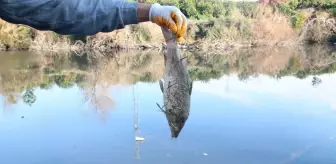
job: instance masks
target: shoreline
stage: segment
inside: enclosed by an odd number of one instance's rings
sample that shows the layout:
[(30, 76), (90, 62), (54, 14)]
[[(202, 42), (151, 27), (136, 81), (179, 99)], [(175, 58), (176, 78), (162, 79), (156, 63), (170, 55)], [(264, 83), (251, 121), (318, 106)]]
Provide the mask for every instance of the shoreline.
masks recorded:
[[(274, 10), (272, 6), (255, 5), (250, 8), (241, 8), (232, 6), (224, 10), (230, 10), (230, 14), (224, 13), (217, 18), (209, 18), (202, 20), (190, 20), (184, 39), (186, 43), (178, 45), (180, 49), (208, 51), (228, 51), (235, 49), (254, 47), (275, 46), (279, 47), (286, 46), (296, 46), (320, 44), (336, 44), (336, 17), (325, 11), (321, 11), (313, 18), (313, 11), (309, 8), (295, 11), (295, 14), (287, 15), (279, 9)], [(124, 50), (137, 50), (160, 49), (164, 49), (164, 39), (162, 33), (161, 28), (154, 23), (148, 22), (125, 26), (125, 28), (105, 33), (100, 33), (90, 36), (79, 36), (60, 35), (50, 31), (39, 31), (28, 26), (11, 24), (0, 19), (0, 51), (33, 51), (56, 52), (68, 52), (99, 51), (100, 53)]]
[[(299, 47), (321, 45), (321, 46), (336, 47), (336, 43), (331, 43), (329, 42), (312, 44), (289, 40), (290, 41), (283, 41), (277, 42), (264, 40), (262, 41), (225, 43), (217, 41), (213, 42), (201, 41), (196, 41), (192, 43), (186, 44), (178, 44), (178, 48), (182, 50), (193, 51), (222, 51), (223, 53), (241, 49), (250, 48), (275, 47)], [(48, 48), (42, 49), (22, 49), (12, 48), (4, 49), (0, 47), (0, 52), (9, 52), (22, 51), (33, 52), (68, 53), (75, 52), (79, 53), (84, 52), (89, 52), (108, 53), (110, 52), (142, 50), (161, 50), (165, 49), (165, 43), (157, 44), (133, 44), (135, 45), (116, 44), (118, 43), (106, 45), (96, 48), (85, 44), (81, 42), (77, 42), (77, 43), (70, 46), (66, 48), (56, 48), (52, 49)]]

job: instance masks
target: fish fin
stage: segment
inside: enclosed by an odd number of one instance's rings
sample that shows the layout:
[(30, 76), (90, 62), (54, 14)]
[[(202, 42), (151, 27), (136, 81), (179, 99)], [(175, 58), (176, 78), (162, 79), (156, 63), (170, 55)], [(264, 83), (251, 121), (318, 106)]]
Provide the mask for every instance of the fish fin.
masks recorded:
[(164, 90), (164, 89), (162, 80), (159, 80), (160, 90), (161, 88), (162, 94)]
[(164, 50), (164, 55), (163, 53), (164, 60), (164, 64), (166, 67), (167, 57), (167, 50)]
[(181, 59), (179, 60), (181, 61), (183, 66), (186, 67), (187, 67), (188, 63), (187, 59), (188, 58), (184, 57)]
[(189, 91), (189, 95), (191, 95), (193, 86), (193, 81), (190, 82)]
[(164, 113), (165, 113), (165, 110), (157, 103), (156, 103), (160, 110)]

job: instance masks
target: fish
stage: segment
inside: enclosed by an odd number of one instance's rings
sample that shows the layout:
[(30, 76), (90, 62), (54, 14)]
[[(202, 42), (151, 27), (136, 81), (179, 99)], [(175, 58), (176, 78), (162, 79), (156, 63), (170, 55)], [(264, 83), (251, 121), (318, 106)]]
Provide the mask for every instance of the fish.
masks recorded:
[(159, 84), (161, 91), (163, 94), (163, 106), (160, 106), (159, 103), (155, 103), (165, 115), (169, 125), (171, 133), (171, 138), (177, 138), (179, 135), (185, 124), (188, 119), (190, 111), (190, 101), (192, 92), (193, 82), (189, 75), (188, 69), (187, 68), (188, 62), (186, 57), (182, 57), (181, 52), (178, 47), (176, 39), (173, 39), (166, 41), (166, 49), (164, 53), (164, 64), (165, 68), (163, 78), (159, 80)]

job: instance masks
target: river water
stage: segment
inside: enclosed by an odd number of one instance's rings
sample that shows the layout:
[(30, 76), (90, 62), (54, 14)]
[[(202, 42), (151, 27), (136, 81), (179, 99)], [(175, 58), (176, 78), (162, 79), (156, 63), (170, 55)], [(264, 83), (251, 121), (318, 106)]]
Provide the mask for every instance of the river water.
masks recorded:
[[(155, 163), (166, 164), (213, 164), (217, 163), (240, 164), (336, 164), (336, 96), (335, 51), (321, 47), (309, 47), (297, 50), (265, 48), (244, 50), (230, 54), (211, 53), (207, 54), (184, 52), (189, 59), (189, 70), (194, 82), (191, 98), (190, 116), (177, 139), (172, 139), (166, 118), (156, 105), (156, 101), (162, 105), (162, 94), (158, 82), (163, 73), (163, 57), (159, 52), (128, 52), (113, 54), (103, 58), (88, 58), (88, 54), (80, 56), (25, 52), (0, 52), (0, 71), (0, 106), (0, 163), (5, 164), (106, 164), (115, 163), (130, 164), (134, 163), (149, 164)], [(144, 142), (135, 142), (135, 136), (144, 137)], [(134, 130), (135, 125), (139, 126), (139, 131)]]

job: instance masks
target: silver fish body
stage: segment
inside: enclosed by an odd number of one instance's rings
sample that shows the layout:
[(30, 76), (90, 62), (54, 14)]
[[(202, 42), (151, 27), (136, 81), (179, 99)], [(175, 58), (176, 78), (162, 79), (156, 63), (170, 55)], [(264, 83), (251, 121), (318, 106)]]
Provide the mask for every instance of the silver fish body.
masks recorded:
[(164, 53), (165, 71), (164, 78), (159, 82), (161, 90), (163, 93), (163, 107), (161, 107), (157, 104), (165, 114), (170, 128), (172, 137), (176, 139), (184, 126), (189, 116), (190, 108), (190, 99), (192, 91), (192, 85), (193, 83), (189, 76), (187, 68), (187, 59), (182, 57), (176, 41), (170, 41), (167, 43), (166, 52)]

